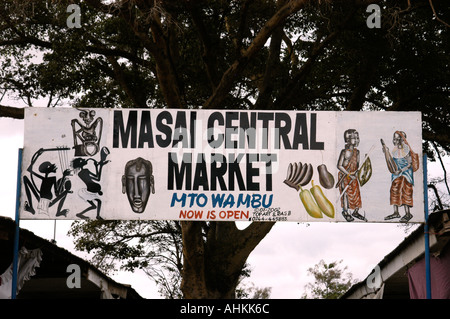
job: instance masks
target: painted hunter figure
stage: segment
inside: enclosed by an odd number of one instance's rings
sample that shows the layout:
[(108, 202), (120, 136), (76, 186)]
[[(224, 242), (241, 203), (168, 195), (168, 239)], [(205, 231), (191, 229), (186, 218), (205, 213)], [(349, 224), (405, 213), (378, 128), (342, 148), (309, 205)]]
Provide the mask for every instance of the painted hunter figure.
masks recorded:
[(337, 167), (339, 171), (338, 176), (338, 181), (335, 187), (340, 189), (341, 198), (340, 196), (342, 210), (342, 214), (346, 221), (351, 222), (356, 218), (364, 221), (368, 220), (358, 212), (362, 206), (362, 202), (359, 184), (357, 174), (360, 163), (360, 152), (357, 148), (359, 145), (360, 140), (358, 131), (354, 129), (347, 129), (344, 133), (344, 138), (345, 144), (344, 149), (341, 150), (337, 163)]
[[(56, 175), (57, 169), (57, 165), (48, 161), (44, 161), (39, 165), (38, 172), (35, 172), (34, 165), (42, 154), (47, 151), (57, 151), (66, 150), (68, 149), (58, 148), (46, 149), (40, 148), (32, 157), (31, 162), (27, 170), (30, 174), (30, 177), (24, 175), (23, 179), (27, 201), (26, 200), (24, 209), (34, 215), (37, 209), (37, 213), (49, 215), (48, 209), (58, 202), (56, 216), (67, 216), (69, 209), (63, 209), (64, 202), (68, 193), (72, 193), (71, 188), (71, 183), (68, 179), (68, 176), (72, 174), (68, 168), (64, 170), (61, 178), (57, 179)], [(33, 198), (37, 201), (37, 205), (36, 209), (33, 204)], [(41, 180), (37, 184), (34, 178)]]
[[(84, 219), (90, 219), (84, 214), (91, 210), (96, 210), (96, 219), (102, 220), (101, 214), (102, 198), (103, 192), (100, 184), (103, 166), (110, 162), (106, 158), (110, 151), (104, 146), (101, 151), (101, 160), (97, 161), (91, 158), (87, 159), (79, 157), (72, 160), (72, 166), (75, 172), (85, 185), (85, 187), (79, 189), (78, 196), (89, 204), (89, 206), (81, 212), (76, 214), (77, 217)], [(88, 161), (92, 161), (94, 166), (95, 171), (92, 171), (87, 167)]]
[[(390, 203), (394, 209), (394, 213), (385, 217), (385, 220), (389, 220), (402, 217), (399, 222), (408, 222), (413, 216), (410, 211), (410, 208), (413, 207), (413, 193), (414, 179), (413, 172), (418, 169), (419, 162), (418, 155), (412, 151), (412, 150), (406, 139), (406, 134), (402, 131), (396, 131), (393, 135), (393, 143), (394, 147), (391, 154), (388, 147), (387, 147), (382, 139), (381, 140), (383, 153), (384, 153), (388, 169), (391, 174)], [(400, 206), (404, 206), (405, 215), (401, 217), (399, 211)]]

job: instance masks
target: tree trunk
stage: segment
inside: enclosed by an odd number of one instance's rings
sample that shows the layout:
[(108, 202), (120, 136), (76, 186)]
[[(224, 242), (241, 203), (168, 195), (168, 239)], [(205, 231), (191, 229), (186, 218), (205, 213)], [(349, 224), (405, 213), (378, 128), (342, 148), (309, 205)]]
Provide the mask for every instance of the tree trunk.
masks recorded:
[(272, 228), (275, 223), (271, 222), (253, 222), (243, 230), (239, 230), (233, 222), (211, 222), (208, 226), (202, 222), (181, 222), (183, 241), (183, 255), (184, 259), (181, 289), (186, 299), (235, 299), (235, 291), (242, 270), (248, 257), (253, 250)]

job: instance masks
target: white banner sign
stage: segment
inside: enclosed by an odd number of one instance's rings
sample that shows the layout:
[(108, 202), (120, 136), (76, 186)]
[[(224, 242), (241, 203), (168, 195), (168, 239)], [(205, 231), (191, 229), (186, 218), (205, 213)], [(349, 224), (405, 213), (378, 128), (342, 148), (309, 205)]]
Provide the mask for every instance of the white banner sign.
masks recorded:
[(243, 221), (348, 222), (424, 222), (422, 157), (421, 114), (417, 112), (344, 112), (207, 110), (28, 108), (25, 112), (25, 128), (22, 170), (21, 219), (113, 219)]

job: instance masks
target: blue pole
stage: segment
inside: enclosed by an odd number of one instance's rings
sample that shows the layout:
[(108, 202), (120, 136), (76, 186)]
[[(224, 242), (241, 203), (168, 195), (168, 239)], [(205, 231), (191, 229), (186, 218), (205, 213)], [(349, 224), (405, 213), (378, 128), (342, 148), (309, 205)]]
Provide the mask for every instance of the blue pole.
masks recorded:
[(426, 298), (431, 300), (431, 281), (430, 260), (429, 237), (428, 213), (428, 195), (427, 172), (427, 156), (426, 153), (423, 157), (423, 168), (424, 182), (423, 180), (424, 186), (424, 201), (425, 223), (424, 227), (425, 245), (425, 260), (426, 282)]
[(17, 282), (18, 270), (18, 265), (19, 243), (19, 222), (20, 218), (19, 213), (20, 202), (21, 184), (22, 157), (22, 149), (19, 149), (18, 158), (18, 168), (16, 198), (15, 226), (14, 246), (13, 255), (13, 269), (11, 299), (16, 299)]

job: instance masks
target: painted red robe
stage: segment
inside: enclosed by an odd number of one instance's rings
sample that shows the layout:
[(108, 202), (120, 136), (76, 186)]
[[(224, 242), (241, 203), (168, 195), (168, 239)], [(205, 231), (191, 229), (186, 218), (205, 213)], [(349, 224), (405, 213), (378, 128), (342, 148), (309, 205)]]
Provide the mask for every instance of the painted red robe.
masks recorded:
[[(341, 183), (339, 187), (341, 195), (346, 186), (350, 184), (346, 191), (348, 199), (348, 208), (351, 209), (362, 208), (362, 203), (359, 184), (357, 178), (352, 180), (348, 175)], [(355, 172), (358, 168), (357, 153), (357, 149), (355, 148), (352, 153), (351, 157), (348, 164), (344, 167), (347, 171), (351, 173)], [(338, 176), (338, 180), (340, 180), (344, 174), (343, 172), (339, 172)], [(344, 207), (344, 195), (341, 198), (341, 207)]]

